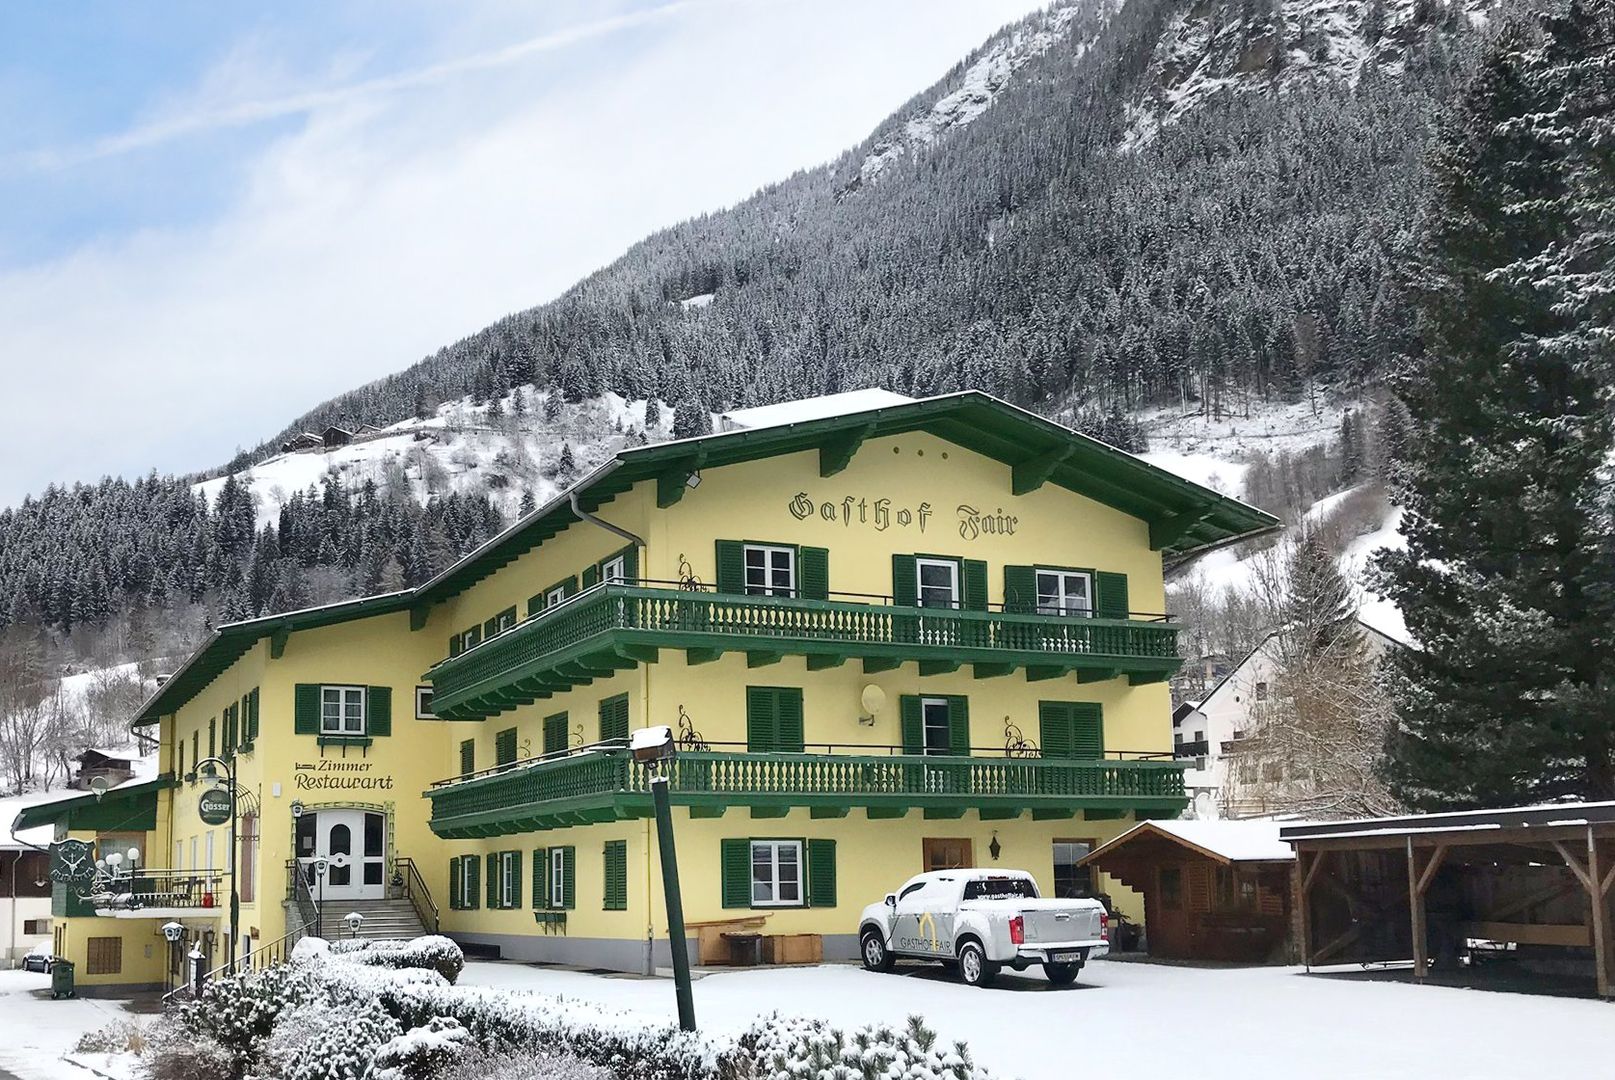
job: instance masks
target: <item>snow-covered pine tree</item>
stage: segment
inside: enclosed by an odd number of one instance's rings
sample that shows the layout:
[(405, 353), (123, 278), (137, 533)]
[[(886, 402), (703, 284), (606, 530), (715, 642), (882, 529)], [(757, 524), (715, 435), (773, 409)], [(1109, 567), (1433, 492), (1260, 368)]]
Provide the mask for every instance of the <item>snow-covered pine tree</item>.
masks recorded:
[[(1596, 47), (1575, 7), (1567, 19), (1545, 21), (1541, 35), (1514, 30), (1498, 39), (1442, 131), (1435, 156), (1425, 253), (1415, 284), (1426, 329), (1425, 348), (1399, 386), (1415, 428), (1400, 486), (1409, 548), (1381, 556), (1382, 588), (1400, 607), (1420, 647), (1399, 651), (1399, 722), (1390, 741), (1390, 780), (1402, 799), (1421, 808), (1505, 805), (1564, 796), (1615, 798), (1615, 615), (1600, 599), (1613, 585), (1606, 519), (1597, 514), (1613, 440), (1605, 379), (1563, 342), (1577, 331), (1576, 313), (1558, 301), (1546, 270), (1555, 253), (1577, 249), (1585, 227), (1565, 193), (1582, 150), (1580, 128), (1551, 134), (1536, 121), (1565, 110), (1568, 68), (1592, 61)], [(1593, 188), (1608, 195), (1608, 173)]]

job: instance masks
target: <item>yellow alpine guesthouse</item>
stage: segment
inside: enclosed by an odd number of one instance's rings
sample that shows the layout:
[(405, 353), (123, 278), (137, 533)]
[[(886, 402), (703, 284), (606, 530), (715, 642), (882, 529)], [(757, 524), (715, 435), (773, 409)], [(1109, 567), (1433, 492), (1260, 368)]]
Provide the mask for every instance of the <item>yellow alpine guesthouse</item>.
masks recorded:
[(697, 960), (854, 958), (858, 912), (916, 872), (969, 864), (1024, 869), (1053, 897), (1106, 890), (1136, 914), (1136, 897), (1076, 863), (1141, 817), (1175, 816), (1185, 804), (1181, 768), (1173, 762), (1167, 677), (1179, 666), (1175, 626), (1164, 612), (1163, 561), (1277, 526), (1268, 515), (986, 395), (967, 392), (920, 400), (846, 394), (732, 413), (716, 435), (623, 450), (556, 499), (417, 589), (223, 626), (147, 702), (133, 722), (160, 729), (161, 777), (27, 810), (18, 826), (56, 822), (57, 953), (76, 963), (79, 986), (167, 982), (192, 963), (274, 959), (296, 935), (445, 933), (473, 952), (631, 971), (667, 964), (667, 934), (647, 775), (626, 750), (631, 729), (668, 725), (679, 741), (669, 772), (686, 920)]

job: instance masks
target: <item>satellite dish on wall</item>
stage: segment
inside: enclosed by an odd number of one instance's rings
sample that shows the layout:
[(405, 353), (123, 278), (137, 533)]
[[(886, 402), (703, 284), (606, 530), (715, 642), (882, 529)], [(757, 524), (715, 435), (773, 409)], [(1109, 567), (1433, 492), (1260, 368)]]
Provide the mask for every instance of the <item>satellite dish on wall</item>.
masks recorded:
[(886, 693), (879, 685), (870, 684), (865, 686), (861, 694), (861, 703), (864, 713), (859, 719), (859, 723), (873, 725), (875, 715), (886, 705)]

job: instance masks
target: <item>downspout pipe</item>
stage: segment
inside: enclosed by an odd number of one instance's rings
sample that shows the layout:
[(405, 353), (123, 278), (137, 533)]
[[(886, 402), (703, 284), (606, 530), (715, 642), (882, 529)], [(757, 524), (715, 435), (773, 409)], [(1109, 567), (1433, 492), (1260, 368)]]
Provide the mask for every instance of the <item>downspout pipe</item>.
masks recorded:
[(639, 548), (646, 548), (646, 543), (642, 538), (627, 530), (603, 519), (583, 509), (579, 500), (579, 492), (574, 488), (569, 494), (569, 503), (573, 512), (579, 519), (598, 526), (624, 539)]

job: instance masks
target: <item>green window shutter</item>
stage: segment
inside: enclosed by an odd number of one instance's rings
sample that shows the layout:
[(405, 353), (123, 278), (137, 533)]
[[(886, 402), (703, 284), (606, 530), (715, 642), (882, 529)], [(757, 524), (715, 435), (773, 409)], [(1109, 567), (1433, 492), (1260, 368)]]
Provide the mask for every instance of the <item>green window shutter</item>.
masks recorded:
[(218, 751), (217, 737), (218, 733), (218, 718), (210, 718), (208, 726), (208, 756), (213, 757), (217, 755)]
[(462, 776), (469, 775), (475, 771), (475, 739), (465, 739), (460, 744), (460, 772)]
[(603, 886), (603, 909), (610, 911), (627, 910), (626, 841), (622, 840), (605, 841), (603, 852), (604, 877)]
[(529, 619), (540, 613), (543, 609), (544, 605), (544, 595), (541, 593), (529, 597), (526, 603), (527, 617)]
[(922, 699), (914, 695), (902, 695), (900, 699), (900, 711), (903, 752), (907, 754), (922, 754), (924, 750), (923, 713)]
[(449, 860), (449, 908), (458, 910), (463, 906), (461, 902), (462, 890), (462, 857), (454, 857)]
[(894, 554), (892, 558), (893, 578), (893, 586), (892, 591), (895, 604), (901, 606), (915, 606), (918, 601), (915, 557), (911, 555)]
[(1127, 619), (1130, 611), (1127, 574), (1100, 571), (1095, 574), (1096, 583), (1096, 608), (1098, 616), (1104, 618)]
[(515, 762), (517, 754), (517, 729), (509, 728), (496, 733), (496, 766), (502, 766)]
[(194, 771), (198, 763), (202, 760), (202, 756), (200, 752), (200, 727), (192, 731), (192, 769)]
[(449, 636), (449, 643), (448, 654), (450, 658), (457, 657), (462, 652), (462, 639), (460, 634), (456, 633)]
[(582, 588), (586, 590), (593, 587), (599, 583), (599, 571), (598, 566), (590, 566), (583, 571), (582, 578)]
[(297, 684), (294, 691), (294, 733), (299, 734), (319, 734), (321, 720), (321, 687), (316, 684)]
[(251, 718), (249, 738), (255, 741), (260, 733), (261, 689), (256, 687), (250, 692), (251, 704)]
[(491, 910), (498, 908), (498, 891), (497, 886), (498, 876), (497, 853), (491, 852), (486, 854), (484, 858), (486, 877), (486, 907)]
[(579, 591), (579, 581), (577, 575), (571, 575), (562, 584), (564, 589), (563, 596), (568, 597), (576, 595)]
[(370, 686), (367, 693), (367, 734), (373, 737), (390, 736), (392, 732), (392, 687), (380, 686)]
[(548, 887), (549, 883), (549, 849), (539, 848), (532, 851), (533, 876), (532, 883), (532, 906), (536, 909), (546, 909), (549, 905)]
[(829, 587), (828, 550), (820, 547), (800, 547), (798, 554), (798, 593), (801, 598), (824, 600), (828, 598)]
[(1036, 606), (1036, 576), (1034, 566), (1006, 566), (1004, 570), (1004, 609), (1009, 612), (1030, 613), (1034, 611)]
[(563, 897), (561, 905), (564, 909), (570, 910), (575, 908), (575, 847), (569, 845), (562, 848), (562, 855)]
[(961, 584), (963, 594), (961, 600), (963, 609), (985, 611), (988, 607), (988, 578), (986, 561), (965, 558), (962, 562)]
[(480, 645), (483, 638), (482, 627), (478, 625), (474, 625), (464, 632), (464, 647), (467, 651)]
[(562, 712), (546, 717), (543, 722), (543, 749), (545, 754), (561, 752), (567, 750), (569, 742), (567, 728), (568, 713)]
[(1070, 758), (1074, 756), (1074, 738), (1071, 703), (1046, 701), (1039, 704), (1039, 739), (1043, 757), (1048, 758)]
[(519, 899), (522, 889), (522, 852), (518, 850), (513, 850), (508, 853), (513, 863), (513, 883), (510, 903), (506, 906), (513, 909), (519, 906)]
[(773, 687), (747, 687), (747, 748), (749, 752), (758, 753), (774, 752), (778, 747), (778, 694)]
[(467, 899), (466, 908), (473, 910), (477, 909), (480, 905), (480, 875), (481, 863), (474, 854), (466, 857), (465, 871), (469, 879), (465, 885), (465, 892)]
[(482, 633), (484, 639), (489, 639), (495, 636), (499, 631), (498, 619), (495, 616), (484, 621), (482, 625)]
[(602, 742), (606, 741), (627, 739), (629, 731), (629, 696), (625, 693), (601, 700), (599, 704), (599, 738)]
[(816, 908), (833, 908), (837, 905), (836, 860), (836, 844), (834, 839), (811, 839), (806, 842), (807, 871), (808, 875), (807, 897), (809, 906)]
[(968, 698), (959, 694), (947, 697), (949, 713), (949, 734), (950, 750), (954, 755), (969, 755), (971, 747)]
[(727, 540), (717, 540), (716, 545), (716, 591), (720, 593), (738, 594), (745, 592), (744, 558), (742, 542)]
[(1104, 744), (1102, 706), (1098, 703), (1078, 702), (1070, 705), (1072, 720), (1073, 744), (1073, 756), (1086, 759), (1104, 759)]
[(623, 577), (628, 583), (637, 582), (639, 577), (638, 562), (638, 548), (634, 545), (630, 545), (617, 553), (623, 560)]
[(775, 752), (802, 754), (804, 747), (803, 712), (803, 696), (800, 688), (777, 688), (775, 712)]
[(751, 856), (749, 839), (737, 839), (725, 838), (720, 843), (721, 894), (723, 908), (746, 908), (751, 906)]

